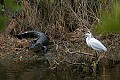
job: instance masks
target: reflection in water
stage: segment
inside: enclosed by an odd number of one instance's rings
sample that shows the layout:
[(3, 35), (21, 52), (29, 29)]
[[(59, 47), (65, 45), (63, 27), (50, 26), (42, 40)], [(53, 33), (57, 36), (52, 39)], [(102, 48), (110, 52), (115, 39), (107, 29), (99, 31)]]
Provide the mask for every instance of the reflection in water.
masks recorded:
[(61, 64), (54, 69), (52, 69), (51, 70), (50, 65), (47, 59), (41, 59), (37, 60), (29, 61), (11, 62), (5, 63), (0, 64), (0, 80), (119, 80), (120, 78), (120, 65), (118, 64), (115, 66), (111, 68), (107, 66), (108, 67), (104, 66), (101, 66), (98, 73), (97, 74), (97, 78), (95, 79), (92, 73), (92, 71), (83, 65), (71, 65), (73, 66), (69, 65), (69, 66), (65, 64)]
[(0, 80), (6, 80), (6, 76), (5, 67), (4, 66), (0, 64)]
[(103, 67), (101, 75), (101, 80), (120, 80), (120, 64), (117, 64), (117, 65), (111, 68), (105, 67)]
[(0, 67), (1, 71), (0, 69), (0, 74), (3, 74), (1, 75), (0, 76), (0, 80), (40, 80), (44, 77), (42, 76), (49, 75), (50, 71), (49, 70), (49, 62), (47, 60), (41, 59), (42, 60), (32, 61), (33, 62), (29, 61), (25, 62), (26, 61), (16, 62), (11, 62), (3, 63)]

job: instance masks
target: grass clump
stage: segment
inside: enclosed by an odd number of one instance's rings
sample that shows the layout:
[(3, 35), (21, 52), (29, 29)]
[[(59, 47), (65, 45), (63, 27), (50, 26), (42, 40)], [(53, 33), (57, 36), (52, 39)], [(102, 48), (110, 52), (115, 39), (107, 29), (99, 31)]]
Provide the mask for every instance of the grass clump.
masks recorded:
[(112, 4), (110, 5), (112, 5), (111, 9), (106, 11), (101, 10), (101, 15), (100, 20), (96, 26), (95, 24), (95, 32), (100, 33), (120, 33), (120, 1), (114, 1), (116, 2), (112, 1), (111, 0)]

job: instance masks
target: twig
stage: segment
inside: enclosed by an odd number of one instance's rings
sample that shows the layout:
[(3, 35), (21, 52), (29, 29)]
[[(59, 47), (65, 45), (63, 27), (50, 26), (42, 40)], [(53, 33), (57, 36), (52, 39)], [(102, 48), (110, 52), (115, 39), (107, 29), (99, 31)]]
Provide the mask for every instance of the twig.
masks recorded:
[(90, 53), (82, 52), (69, 52), (67, 53), (74, 54), (80, 54), (87, 55), (95, 57), (95, 55)]
[[(73, 13), (76, 18), (77, 18), (80, 23), (82, 22), (80, 21), (84, 21), (79, 17), (78, 16), (73, 10), (67, 2), (65, 0), (65, 2)], [(85, 27), (88, 31), (90, 31), (83, 23), (81, 26)]]

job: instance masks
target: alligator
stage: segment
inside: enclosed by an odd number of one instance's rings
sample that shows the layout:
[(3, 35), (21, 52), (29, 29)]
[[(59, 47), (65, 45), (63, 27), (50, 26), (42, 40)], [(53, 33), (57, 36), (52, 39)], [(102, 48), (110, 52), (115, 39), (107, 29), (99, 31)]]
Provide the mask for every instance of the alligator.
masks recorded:
[(43, 32), (35, 31), (28, 31), (15, 35), (18, 39), (29, 38), (34, 38), (36, 39), (32, 40), (28, 48), (29, 49), (36, 51), (40, 51), (41, 50), (45, 53), (47, 53), (48, 49), (47, 46), (49, 42), (47, 35), (46, 36)]

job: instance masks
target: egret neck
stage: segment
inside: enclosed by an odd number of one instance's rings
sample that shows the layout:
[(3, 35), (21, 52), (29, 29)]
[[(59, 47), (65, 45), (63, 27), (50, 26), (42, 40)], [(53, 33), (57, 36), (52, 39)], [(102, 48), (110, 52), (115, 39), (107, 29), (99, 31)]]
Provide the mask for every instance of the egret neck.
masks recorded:
[(94, 38), (92, 34), (91, 33), (87, 33), (86, 36), (86, 42), (89, 47), (91, 47), (90, 43), (89, 42), (90, 39), (93, 38)]

